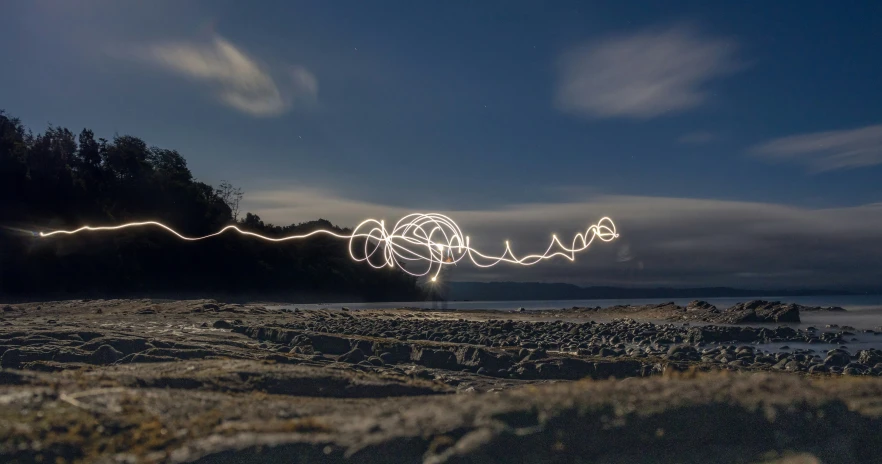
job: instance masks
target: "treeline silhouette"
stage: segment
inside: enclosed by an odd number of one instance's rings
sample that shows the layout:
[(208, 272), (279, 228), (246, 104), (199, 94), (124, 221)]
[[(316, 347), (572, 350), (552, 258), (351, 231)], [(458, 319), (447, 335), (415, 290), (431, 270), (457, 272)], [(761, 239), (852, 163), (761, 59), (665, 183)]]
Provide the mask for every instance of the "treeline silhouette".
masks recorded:
[(236, 222), (244, 229), (272, 236), (309, 232), (320, 228), (348, 232), (322, 219), (283, 227), (265, 223), (251, 212), (237, 222), (239, 190), (226, 183), (218, 189), (195, 179), (178, 151), (148, 146), (142, 139), (126, 135), (105, 140), (86, 128), (76, 135), (66, 128), (51, 127), (35, 135), (17, 120), (0, 110), (0, 295), (33, 296), (67, 295), (112, 297), (119, 296), (246, 294), (308, 299), (415, 300), (425, 296), (414, 278), (398, 269), (378, 269), (350, 260), (346, 241), (319, 235), (304, 241), (272, 243), (231, 233), (198, 242), (182, 242), (160, 229), (144, 228), (44, 238), (35, 235), (40, 230), (77, 228), (83, 225), (113, 225), (130, 221), (157, 220), (187, 235), (204, 235)]

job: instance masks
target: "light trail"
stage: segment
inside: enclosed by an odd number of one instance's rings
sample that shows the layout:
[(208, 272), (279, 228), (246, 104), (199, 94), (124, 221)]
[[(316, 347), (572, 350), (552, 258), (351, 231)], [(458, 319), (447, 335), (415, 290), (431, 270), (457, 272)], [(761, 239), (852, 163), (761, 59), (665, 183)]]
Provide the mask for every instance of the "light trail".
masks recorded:
[[(443, 265), (455, 265), (466, 258), (479, 268), (487, 268), (503, 263), (508, 263), (527, 266), (558, 256), (574, 261), (576, 254), (586, 249), (597, 239), (608, 243), (618, 237), (614, 222), (606, 216), (582, 233), (577, 233), (568, 247), (554, 235), (547, 249), (541, 254), (532, 254), (517, 258), (507, 240), (502, 256), (486, 255), (471, 247), (469, 237), (464, 235), (458, 225), (450, 217), (436, 213), (412, 213), (402, 218), (388, 231), (383, 220), (367, 219), (354, 228), (352, 234), (340, 234), (327, 230), (318, 230), (305, 234), (275, 238), (244, 230), (233, 225), (227, 226), (214, 233), (198, 237), (188, 237), (157, 221), (134, 222), (113, 226), (84, 226), (74, 230), (57, 230), (49, 232), (40, 232), (39, 236), (44, 238), (60, 235), (72, 235), (84, 232), (109, 231), (140, 227), (158, 227), (185, 241), (198, 241), (221, 235), (229, 230), (271, 242), (298, 240), (321, 234), (349, 240), (349, 253), (352, 259), (358, 262), (365, 261), (374, 268), (397, 267), (411, 275), (419, 277), (433, 273), (430, 280), (435, 281)], [(417, 261), (426, 263), (425, 272), (414, 272), (403, 264)], [(363, 248), (359, 245), (362, 238), (364, 242)]]

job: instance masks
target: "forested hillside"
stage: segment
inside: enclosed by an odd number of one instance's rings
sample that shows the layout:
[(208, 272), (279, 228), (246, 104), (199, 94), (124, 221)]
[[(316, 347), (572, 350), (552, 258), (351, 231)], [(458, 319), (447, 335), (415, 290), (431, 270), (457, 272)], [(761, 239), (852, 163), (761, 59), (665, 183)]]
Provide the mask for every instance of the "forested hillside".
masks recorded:
[(230, 224), (267, 235), (279, 236), (322, 228), (346, 231), (322, 219), (283, 227), (265, 223), (249, 212), (240, 219), (237, 211), (242, 192), (226, 182), (217, 187), (198, 181), (189, 170), (185, 158), (175, 150), (152, 147), (139, 138), (127, 135), (104, 140), (85, 128), (77, 134), (65, 128), (49, 127), (42, 133), (32, 133), (16, 119), (0, 111), (0, 295), (31, 296), (65, 294), (81, 296), (145, 295), (177, 292), (213, 294), (232, 293), (302, 296), (309, 298), (338, 297), (371, 300), (409, 300), (421, 297), (415, 279), (397, 269), (376, 269), (350, 259), (345, 241), (319, 235), (307, 241), (272, 244), (233, 233), (198, 242), (182, 242), (162, 230), (144, 228), (61, 237), (39, 238), (37, 231), (93, 225), (110, 225), (139, 220), (158, 220), (187, 235), (205, 235)]

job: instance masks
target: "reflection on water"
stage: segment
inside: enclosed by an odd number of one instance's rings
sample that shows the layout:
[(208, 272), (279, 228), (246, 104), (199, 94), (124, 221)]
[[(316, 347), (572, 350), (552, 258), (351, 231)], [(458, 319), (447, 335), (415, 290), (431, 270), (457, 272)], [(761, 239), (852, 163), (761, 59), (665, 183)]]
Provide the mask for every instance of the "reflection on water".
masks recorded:
[(872, 329), (882, 326), (882, 307), (873, 307), (875, 308), (852, 309), (846, 312), (802, 312), (801, 315), (802, 324), (793, 324), (794, 327), (804, 327), (813, 326), (821, 328), (829, 324), (836, 324), (842, 326), (849, 326), (859, 329)]

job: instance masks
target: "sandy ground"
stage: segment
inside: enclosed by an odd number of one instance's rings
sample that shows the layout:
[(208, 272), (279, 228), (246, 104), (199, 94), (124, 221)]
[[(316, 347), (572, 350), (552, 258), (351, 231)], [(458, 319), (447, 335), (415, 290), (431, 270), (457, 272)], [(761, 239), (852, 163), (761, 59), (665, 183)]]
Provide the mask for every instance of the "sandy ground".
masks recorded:
[(818, 333), (761, 327), (699, 329), (681, 323), (651, 323), (671, 316), (659, 311), (511, 313), (403, 310), (344, 311), (340, 310), (274, 311), (257, 304), (225, 304), (217, 301), (81, 300), (0, 305), (0, 462), (429, 462), (602, 462), (606, 463), (681, 462), (842, 462), (882, 462), (882, 383), (874, 352), (772, 353), (741, 345), (767, 340), (848, 340), (844, 330)]

